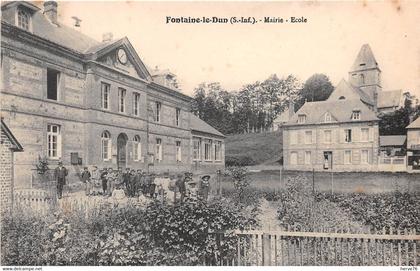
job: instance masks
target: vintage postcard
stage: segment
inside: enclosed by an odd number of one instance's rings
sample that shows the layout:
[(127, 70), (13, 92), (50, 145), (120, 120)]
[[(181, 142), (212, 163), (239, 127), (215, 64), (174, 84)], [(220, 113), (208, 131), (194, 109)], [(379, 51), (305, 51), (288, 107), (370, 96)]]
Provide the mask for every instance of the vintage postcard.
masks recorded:
[(419, 26), (420, 2), (416, 1), (254, 1), (158, 1), (1, 1), (1, 262), (2, 270), (48, 270), (62, 267), (119, 269), (157, 266), (168, 267), (193, 266), (231, 268), (242, 266), (280, 266), (297, 270), (302, 267), (345, 269), (360, 266), (371, 269), (416, 270), (420, 260), (420, 32)]

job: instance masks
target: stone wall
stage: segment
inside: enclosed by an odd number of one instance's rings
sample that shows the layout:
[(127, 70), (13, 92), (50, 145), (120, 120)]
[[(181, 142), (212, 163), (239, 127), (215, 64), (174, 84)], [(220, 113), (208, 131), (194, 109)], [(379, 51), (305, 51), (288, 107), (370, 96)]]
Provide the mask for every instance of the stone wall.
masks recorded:
[(12, 205), (12, 201), (13, 193), (12, 195), (13, 181), (13, 151), (9, 148), (13, 147), (13, 146), (9, 139), (6, 135), (2, 129), (1, 134), (1, 153), (0, 158), (1, 162), (0, 173), (0, 194), (1, 212), (9, 210)]

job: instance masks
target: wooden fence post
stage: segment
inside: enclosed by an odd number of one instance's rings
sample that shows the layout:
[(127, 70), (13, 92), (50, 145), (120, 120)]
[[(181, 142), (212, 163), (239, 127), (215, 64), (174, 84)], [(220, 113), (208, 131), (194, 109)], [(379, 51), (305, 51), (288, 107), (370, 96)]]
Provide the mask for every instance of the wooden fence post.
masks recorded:
[(264, 233), (262, 236), (262, 260), (263, 266), (271, 266), (271, 235), (267, 234)]

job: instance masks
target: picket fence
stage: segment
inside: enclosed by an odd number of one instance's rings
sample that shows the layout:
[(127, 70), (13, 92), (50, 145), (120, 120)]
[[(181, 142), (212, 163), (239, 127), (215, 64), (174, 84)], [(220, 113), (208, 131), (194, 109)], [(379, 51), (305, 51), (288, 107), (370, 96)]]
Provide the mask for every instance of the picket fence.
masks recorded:
[[(385, 228), (381, 231), (373, 233), (353, 233), (348, 230), (336, 230), (332, 232), (325, 232), (321, 230), (314, 232), (306, 232), (289, 230), (281, 231), (260, 231), (256, 230), (240, 231), (234, 231), (233, 234), (237, 236), (236, 253), (226, 256), (221, 254), (216, 265), (225, 266), (278, 266), (351, 266), (416, 266), (419, 261), (419, 253), (416, 248), (420, 240), (420, 235), (416, 234), (415, 230)], [(218, 239), (223, 240), (226, 233), (217, 233), (222, 235)]]

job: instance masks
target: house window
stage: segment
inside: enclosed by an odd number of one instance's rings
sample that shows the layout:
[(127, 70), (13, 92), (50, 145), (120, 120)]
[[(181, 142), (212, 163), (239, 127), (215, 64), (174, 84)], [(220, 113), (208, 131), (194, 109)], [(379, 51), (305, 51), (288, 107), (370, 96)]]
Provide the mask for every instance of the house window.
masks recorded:
[(369, 162), (369, 151), (367, 150), (362, 150), (361, 155), (361, 163), (364, 164), (368, 164)]
[(29, 13), (24, 11), (25, 10), (19, 9), (17, 15), (17, 23), (18, 27), (19, 27), (25, 30), (29, 31), (30, 27), (30, 17)]
[(352, 130), (350, 129), (345, 129), (344, 132), (344, 138), (346, 143), (348, 143), (352, 142)]
[(58, 100), (58, 93), (60, 78), (60, 72), (57, 71), (52, 69), (47, 69), (47, 99), (56, 100)]
[(331, 115), (328, 111), (325, 115), (324, 120), (324, 122), (329, 123), (327, 122), (331, 122), (332, 118), (331, 120)]
[(133, 96), (133, 113), (135, 116), (139, 116), (140, 108), (140, 94), (136, 93), (134, 93)]
[(102, 109), (109, 109), (109, 103), (110, 85), (106, 83), (104, 83), (102, 81), (101, 88), (101, 103)]
[(157, 138), (156, 141), (156, 151), (155, 155), (157, 162), (161, 162), (163, 160), (162, 145), (162, 140), (159, 138)]
[(201, 139), (199, 138), (193, 138), (193, 160), (198, 161), (196, 160), (200, 160), (201, 156)]
[(352, 114), (352, 120), (360, 120), (360, 111), (358, 110), (354, 110)]
[(324, 130), (324, 143), (331, 143), (332, 141), (332, 131), (330, 130)]
[(205, 161), (211, 161), (211, 153), (212, 141), (210, 140), (205, 140), (205, 143), (204, 148), (205, 146), (204, 153), (204, 157)]
[(156, 111), (155, 120), (156, 122), (160, 122), (161, 120), (161, 104), (160, 102), (156, 102), (155, 107), (156, 105)]
[(221, 152), (222, 142), (220, 141), (216, 141), (214, 147), (214, 152), (215, 150), (214, 156), (216, 161), (221, 161)]
[(365, 84), (365, 78), (364, 74), (360, 74), (359, 76), (360, 84)]
[(361, 128), (361, 141), (366, 142), (369, 140), (369, 128)]
[(176, 113), (175, 111), (176, 115), (175, 113), (176, 126), (178, 126), (179, 128), (180, 124), (180, 120), (181, 110), (180, 108), (176, 108)]
[(306, 115), (303, 114), (299, 114), (298, 117), (298, 123), (302, 124), (306, 122)]
[(134, 161), (140, 161), (141, 159), (142, 154), (141, 153), (141, 145), (140, 136), (136, 135), (133, 140), (133, 155)]
[(352, 162), (352, 154), (351, 150), (346, 150), (344, 153), (344, 163), (347, 164), (351, 164)]
[(312, 142), (312, 131), (305, 131), (305, 144), (311, 144)]
[(305, 151), (305, 164), (307, 165), (311, 164), (311, 152), (309, 151)]
[(61, 133), (60, 129), (61, 127), (59, 125), (49, 124), (47, 126), (47, 152), (48, 158), (55, 159), (57, 159), (61, 157)]
[(291, 152), (290, 159), (290, 164), (293, 165), (297, 165), (297, 152)]
[(122, 88), (119, 88), (118, 90), (119, 106), (119, 111), (120, 113), (124, 113), (125, 111), (125, 104), (126, 90)]
[(181, 141), (176, 141), (176, 160), (177, 162), (181, 162)]
[(108, 131), (104, 131), (101, 136), (102, 154), (102, 159), (105, 161), (107, 161), (111, 159), (111, 136), (109, 132)]
[(295, 145), (293, 144), (297, 144), (297, 135), (296, 131), (290, 131), (290, 144)]

